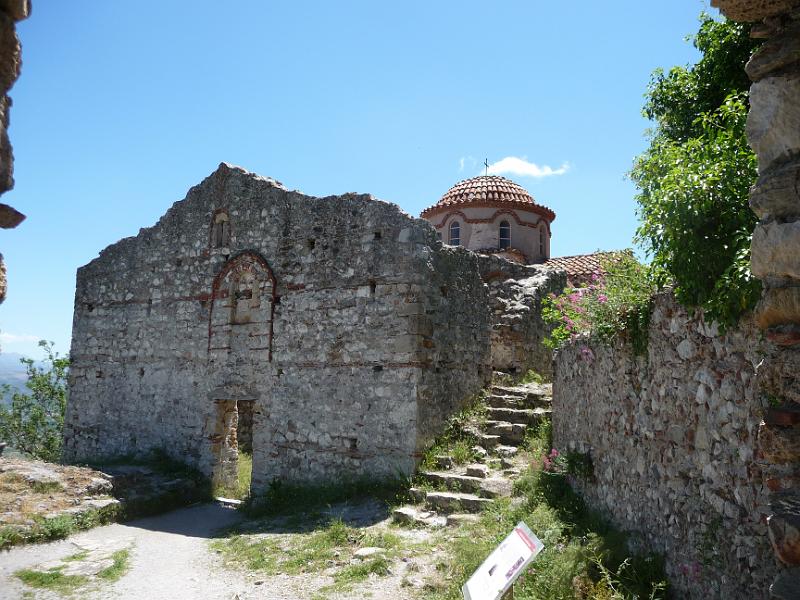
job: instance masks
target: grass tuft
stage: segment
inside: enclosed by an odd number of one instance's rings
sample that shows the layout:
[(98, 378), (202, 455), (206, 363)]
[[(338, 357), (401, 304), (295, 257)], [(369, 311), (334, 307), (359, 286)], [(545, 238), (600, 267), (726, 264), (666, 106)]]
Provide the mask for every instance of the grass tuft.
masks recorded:
[(105, 569), (101, 570), (96, 576), (108, 582), (114, 582), (118, 580), (127, 572), (129, 567), (130, 551), (127, 549), (122, 549), (112, 554), (113, 564)]
[(90, 581), (87, 577), (78, 575), (64, 575), (59, 567), (45, 571), (39, 571), (26, 569), (15, 572), (15, 576), (28, 586), (39, 589), (44, 589), (54, 591), (63, 594), (68, 594), (85, 585)]

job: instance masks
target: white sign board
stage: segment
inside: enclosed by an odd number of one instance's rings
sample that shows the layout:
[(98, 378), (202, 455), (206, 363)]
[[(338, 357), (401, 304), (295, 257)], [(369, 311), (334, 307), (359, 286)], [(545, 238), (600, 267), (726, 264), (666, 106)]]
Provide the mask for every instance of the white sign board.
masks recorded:
[(524, 522), (520, 522), (511, 533), (489, 556), (462, 588), (463, 595), (465, 600), (497, 600), (501, 597), (544, 547), (543, 544)]

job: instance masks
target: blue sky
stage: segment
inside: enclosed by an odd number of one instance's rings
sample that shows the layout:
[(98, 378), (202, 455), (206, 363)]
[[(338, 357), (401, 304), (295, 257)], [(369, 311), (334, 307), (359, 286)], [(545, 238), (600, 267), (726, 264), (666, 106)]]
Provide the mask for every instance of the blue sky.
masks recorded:
[(369, 192), (417, 216), (458, 180), (481, 173), (484, 158), (556, 212), (551, 249), (554, 256), (628, 247), (636, 227), (634, 188), (624, 175), (646, 143), (641, 104), (652, 69), (696, 61), (697, 54), (684, 38), (697, 30), (697, 16), (708, 2), (686, 0), (546, 2), (542, 0), (486, 2), (302, 2), (178, 0), (140, 1), (35, 0), (31, 18), (19, 24), (24, 60), (22, 76), (12, 90), (11, 137), (16, 157), (16, 188), (2, 198), (29, 216), (17, 230), (0, 230), (0, 246), (9, 270), (9, 297), (0, 308), (1, 349), (35, 355), (36, 339), (55, 340), (57, 351), (68, 352), (76, 269), (94, 258), (102, 248), (151, 224), (222, 161), (234, 163), (312, 195)]

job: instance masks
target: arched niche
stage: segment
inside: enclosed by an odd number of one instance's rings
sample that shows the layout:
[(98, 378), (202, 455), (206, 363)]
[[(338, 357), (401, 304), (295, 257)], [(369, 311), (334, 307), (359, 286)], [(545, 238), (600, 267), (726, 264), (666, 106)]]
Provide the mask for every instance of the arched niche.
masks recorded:
[(254, 251), (245, 251), (226, 262), (215, 278), (212, 287), (209, 321), (209, 357), (213, 360), (225, 358), (231, 353), (246, 353), (251, 357), (272, 360), (273, 321), (275, 297), (275, 278), (266, 260)]

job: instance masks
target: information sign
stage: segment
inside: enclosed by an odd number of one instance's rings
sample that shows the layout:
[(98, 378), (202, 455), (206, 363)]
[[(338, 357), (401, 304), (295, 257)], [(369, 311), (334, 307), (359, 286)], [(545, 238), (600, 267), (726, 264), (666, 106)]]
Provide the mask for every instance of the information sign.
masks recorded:
[(490, 555), (463, 586), (462, 591), (465, 600), (498, 600), (511, 586), (544, 547), (543, 544), (524, 522), (520, 522), (514, 529)]

